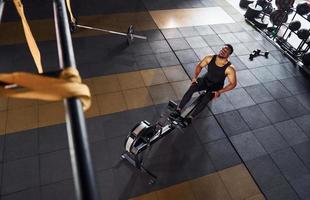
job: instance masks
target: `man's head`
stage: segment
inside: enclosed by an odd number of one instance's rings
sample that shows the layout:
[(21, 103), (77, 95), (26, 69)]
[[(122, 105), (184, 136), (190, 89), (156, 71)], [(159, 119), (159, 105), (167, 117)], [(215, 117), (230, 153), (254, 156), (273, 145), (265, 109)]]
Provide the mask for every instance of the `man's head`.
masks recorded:
[(228, 58), (233, 52), (234, 51), (232, 45), (228, 44), (225, 44), (220, 51), (219, 50), (218, 56), (222, 58)]

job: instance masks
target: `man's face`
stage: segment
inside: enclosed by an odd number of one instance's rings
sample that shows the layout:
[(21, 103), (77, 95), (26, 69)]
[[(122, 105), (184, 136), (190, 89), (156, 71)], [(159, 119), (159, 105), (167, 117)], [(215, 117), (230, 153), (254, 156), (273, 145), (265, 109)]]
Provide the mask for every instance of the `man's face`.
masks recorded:
[(219, 51), (218, 56), (222, 57), (223, 58), (228, 58), (230, 54), (230, 48), (227, 46), (223, 46), (221, 50)]

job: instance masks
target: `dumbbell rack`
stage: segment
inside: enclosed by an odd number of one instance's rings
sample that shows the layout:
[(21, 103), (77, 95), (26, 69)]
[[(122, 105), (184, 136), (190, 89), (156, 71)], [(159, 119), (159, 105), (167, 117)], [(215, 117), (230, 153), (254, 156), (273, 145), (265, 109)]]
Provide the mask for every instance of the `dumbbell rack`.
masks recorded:
[[(289, 30), (289, 34), (293, 33), (293, 34), (297, 35), (297, 32), (293, 31), (290, 31), (289, 28), (289, 24), (293, 22), (298, 13), (297, 13), (295, 9), (293, 9), (294, 14), (290, 22), (288, 23), (283, 23), (282, 26), (286, 27), (286, 29), (283, 34), (282, 36), (278, 36), (275, 38), (277, 43), (283, 48), (287, 50), (287, 51), (291, 53), (291, 56), (296, 57), (294, 58), (300, 59), (310, 48), (309, 43), (308, 45), (304, 50), (303, 48), (305, 44), (307, 44), (308, 39), (309, 41), (309, 37), (306, 39), (301, 40), (297, 48), (293, 47), (289, 42), (287, 42), (288, 37), (285, 39), (284, 39)], [(301, 17), (308, 21), (303, 15), (298, 15)], [(309, 30), (310, 32), (310, 29)]]
[[(275, 35), (272, 35), (266, 30), (261, 29), (256, 26), (252, 21), (245, 18), (245, 21), (261, 34), (267, 40), (275, 45), (277, 49), (287, 56), (292, 62), (296, 63), (296, 65), (303, 69), (303, 70), (309, 74), (310, 74), (310, 68), (303, 65), (302, 61), (300, 56), (297, 57), (291, 54), (293, 53), (287, 48), (283, 48), (275, 41), (276, 39), (276, 35), (277, 35), (279, 30), (277, 28), (275, 31)], [(309, 46), (306, 48), (310, 48)], [(306, 17), (301, 16), (304, 18)]]

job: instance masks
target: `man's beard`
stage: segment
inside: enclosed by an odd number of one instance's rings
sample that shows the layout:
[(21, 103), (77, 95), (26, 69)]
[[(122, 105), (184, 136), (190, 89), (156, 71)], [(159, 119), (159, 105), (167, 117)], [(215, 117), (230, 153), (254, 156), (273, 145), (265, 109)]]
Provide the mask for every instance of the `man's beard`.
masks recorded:
[(219, 58), (223, 59), (227, 59), (229, 57), (223, 57), (225, 56), (218, 55)]

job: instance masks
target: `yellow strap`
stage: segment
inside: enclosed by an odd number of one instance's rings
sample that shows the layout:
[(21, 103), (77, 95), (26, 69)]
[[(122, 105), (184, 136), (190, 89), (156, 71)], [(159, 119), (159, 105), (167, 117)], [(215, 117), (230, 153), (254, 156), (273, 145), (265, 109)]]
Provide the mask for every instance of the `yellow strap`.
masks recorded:
[(70, 18), (72, 23), (76, 23), (76, 20), (73, 15), (71, 7), (71, 1), (70, 0), (66, 0), (66, 3), (68, 11), (70, 15)]
[(32, 55), (34, 59), (35, 63), (37, 67), (38, 73), (42, 73), (43, 72), (43, 68), (42, 68), (40, 51), (39, 50), (32, 34), (26, 18), (24, 12), (23, 5), (20, 0), (13, 0), (13, 1), (18, 12), (21, 18), (24, 31), (27, 42)]
[(21, 87), (21, 89), (5, 89), (4, 87), (0, 87), (0, 95), (16, 98), (32, 99), (36, 99), (50, 101), (54, 101), (61, 100), (72, 97), (76, 97), (80, 99), (82, 103), (84, 110), (90, 109), (91, 103), (90, 97), (91, 97), (89, 89), (86, 85), (81, 83), (81, 79), (78, 72), (75, 68), (70, 67), (63, 70), (60, 76), (60, 79), (39, 75), (23, 72), (17, 72), (9, 74), (4, 73), (0, 75), (0, 81), (9, 84), (15, 84)]

